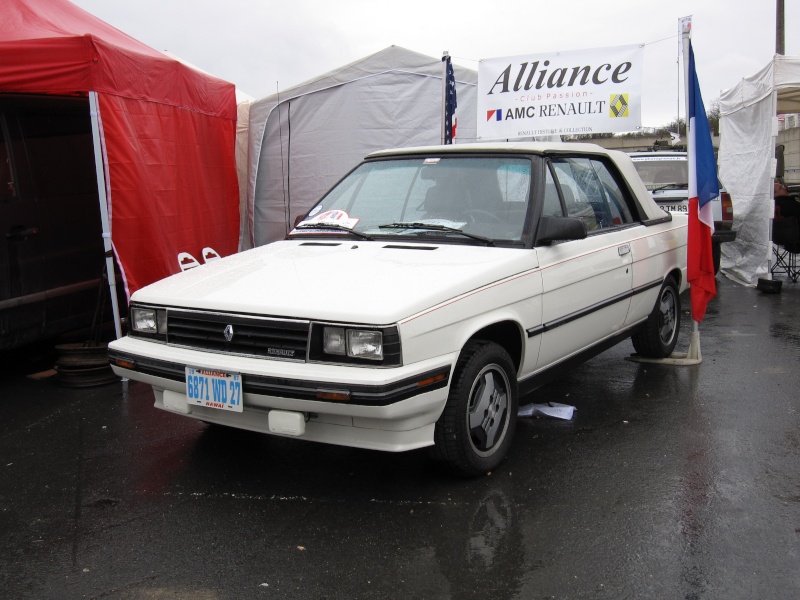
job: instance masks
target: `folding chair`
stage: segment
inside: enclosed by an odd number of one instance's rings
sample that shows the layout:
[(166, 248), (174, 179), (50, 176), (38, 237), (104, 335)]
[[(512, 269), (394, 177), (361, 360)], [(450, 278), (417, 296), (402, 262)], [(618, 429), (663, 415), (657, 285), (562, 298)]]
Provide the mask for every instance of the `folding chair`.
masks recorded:
[(207, 263), (217, 259), (221, 258), (219, 254), (213, 249), (209, 247), (205, 247), (202, 251), (202, 256), (204, 263)]
[(772, 246), (775, 262), (770, 269), (773, 276), (777, 273), (784, 274), (796, 283), (800, 276), (800, 268), (798, 268), (797, 254), (800, 253), (800, 234), (796, 217), (792, 216), (774, 220), (772, 227)]
[(184, 271), (201, 265), (195, 257), (190, 254), (186, 252), (180, 252), (178, 255), (178, 260), (181, 271)]

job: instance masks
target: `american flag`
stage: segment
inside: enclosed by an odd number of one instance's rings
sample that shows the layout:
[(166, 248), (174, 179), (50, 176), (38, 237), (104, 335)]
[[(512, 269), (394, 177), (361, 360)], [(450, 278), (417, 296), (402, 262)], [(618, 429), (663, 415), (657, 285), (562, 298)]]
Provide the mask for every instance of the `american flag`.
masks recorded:
[(688, 151), (689, 175), (688, 187), (689, 203), (689, 220), (687, 258), (687, 277), (691, 287), (692, 319), (699, 324), (705, 315), (708, 302), (716, 296), (716, 288), (711, 239), (714, 227), (711, 201), (719, 195), (719, 189), (714, 151), (708, 122), (700, 91), (700, 87), (695, 68), (695, 61), (691, 43), (689, 41), (689, 66), (687, 80), (689, 95), (689, 128)]
[(444, 101), (445, 105), (444, 116), (444, 144), (452, 144), (456, 129), (455, 124), (456, 122), (454, 114), (457, 107), (456, 88), (454, 72), (451, 62), (450, 56), (446, 55), (442, 59), (446, 64), (445, 89), (445, 96)]

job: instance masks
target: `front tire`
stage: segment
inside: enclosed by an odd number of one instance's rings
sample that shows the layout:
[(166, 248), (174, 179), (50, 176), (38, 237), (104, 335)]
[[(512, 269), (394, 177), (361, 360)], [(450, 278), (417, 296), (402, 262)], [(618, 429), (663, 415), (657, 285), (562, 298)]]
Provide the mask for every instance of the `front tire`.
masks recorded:
[(668, 276), (662, 287), (655, 306), (643, 327), (631, 337), (636, 353), (642, 357), (660, 359), (670, 357), (676, 345), (680, 326), (681, 306), (678, 288), (674, 278)]
[(457, 472), (465, 476), (476, 476), (489, 472), (498, 466), (509, 450), (515, 432), (518, 406), (516, 370), (507, 352), (496, 343), (484, 341), (473, 341), (466, 345), (457, 362), (446, 405), (435, 427), (433, 457), (446, 463)]

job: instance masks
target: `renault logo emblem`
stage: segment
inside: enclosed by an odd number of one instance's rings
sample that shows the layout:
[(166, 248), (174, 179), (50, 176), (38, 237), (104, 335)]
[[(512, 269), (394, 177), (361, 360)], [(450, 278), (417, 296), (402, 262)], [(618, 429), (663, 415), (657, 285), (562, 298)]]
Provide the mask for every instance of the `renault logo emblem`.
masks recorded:
[(225, 328), (223, 333), (224, 333), (225, 340), (229, 342), (232, 341), (234, 334), (233, 326), (229, 324)]

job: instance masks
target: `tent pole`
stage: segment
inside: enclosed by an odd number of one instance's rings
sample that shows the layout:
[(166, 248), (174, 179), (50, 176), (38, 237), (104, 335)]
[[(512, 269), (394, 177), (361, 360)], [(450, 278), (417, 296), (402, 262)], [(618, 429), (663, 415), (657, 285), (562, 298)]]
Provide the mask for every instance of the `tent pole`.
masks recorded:
[(102, 228), (102, 232), (111, 300), (112, 304), (116, 339), (122, 338), (120, 313), (116, 290), (115, 262), (112, 248), (104, 170), (104, 163), (99, 122), (99, 105), (96, 91), (89, 91), (91, 122), (97, 185)]
[(770, 171), (769, 189), (765, 191), (771, 208), (767, 222), (766, 259), (767, 272), (765, 277), (759, 277), (756, 286), (760, 291), (767, 293), (780, 293), (782, 286), (782, 281), (773, 277), (773, 229), (775, 213), (774, 186), (777, 175), (777, 159), (775, 152), (779, 133), (778, 118), (778, 92), (775, 86), (775, 59), (773, 58), (773, 69), (770, 84), (772, 89), (770, 97), (771, 101), (771, 139), (772, 157)]
[(775, 192), (774, 185), (777, 174), (777, 159), (775, 156), (775, 150), (779, 133), (778, 118), (778, 93), (774, 83), (775, 75), (773, 68), (772, 77), (772, 131), (771, 144), (773, 160), (771, 162), (772, 167), (771, 172), (771, 178), (769, 192), (769, 196), (772, 207), (769, 219), (769, 236), (767, 246), (767, 259), (768, 277), (772, 280), (772, 268), (773, 226), (775, 214), (775, 202), (774, 198)]

